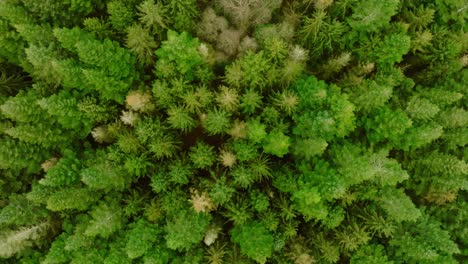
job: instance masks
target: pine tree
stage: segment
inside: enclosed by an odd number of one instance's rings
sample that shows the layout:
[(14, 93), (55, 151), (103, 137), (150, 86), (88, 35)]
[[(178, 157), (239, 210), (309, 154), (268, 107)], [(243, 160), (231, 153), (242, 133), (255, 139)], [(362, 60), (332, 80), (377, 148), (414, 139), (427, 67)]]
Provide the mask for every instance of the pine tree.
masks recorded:
[(208, 214), (202, 212), (198, 213), (191, 209), (186, 211), (184, 210), (180, 211), (171, 219), (169, 219), (165, 228), (166, 233), (165, 237), (168, 248), (176, 250), (185, 249), (190, 249), (195, 244), (201, 241), (206, 231), (211, 220), (211, 216)]
[(113, 233), (122, 228), (122, 213), (117, 203), (113, 203), (109, 204), (105, 203), (100, 203), (91, 210), (90, 214), (92, 218), (89, 222), (84, 233), (87, 236), (100, 236), (106, 238), (110, 236)]
[(151, 65), (154, 61), (154, 50), (157, 46), (156, 42), (152, 38), (148, 31), (138, 24), (128, 27), (127, 34), (126, 44), (127, 48), (135, 54), (140, 62), (144, 65)]
[(8, 258), (24, 250), (28, 247), (34, 242), (43, 238), (47, 233), (48, 229), (51, 225), (47, 222), (43, 222), (29, 227), (23, 227), (22, 229), (9, 231), (10, 232), (5, 232), (1, 233), (2, 241), (0, 244), (0, 255), (4, 258)]
[(241, 226), (235, 226), (231, 233), (231, 237), (232, 241), (239, 244), (241, 249), (241, 252), (253, 259), (259, 263), (265, 263), (272, 254), (273, 248), (273, 237), (260, 223), (256, 222), (250, 222), (245, 225)]
[(464, 0), (409, 1), (405, 0), (303, 0), (299, 1), (265, 0), (62, 0), (1, 0), (0, 5), (0, 253), (1, 263), (96, 263), (113, 264), (142, 263), (292, 263), (297, 264), (326, 263), (463, 263), (468, 255), (466, 157), (467, 131), (466, 92), (468, 56), (467, 6)]
[(127, 255), (130, 259), (134, 259), (139, 257), (145, 255), (146, 252), (150, 251), (154, 243), (158, 238), (159, 233), (157, 229), (149, 223), (144, 220), (140, 220), (134, 223), (132, 228), (128, 235), (128, 239), (127, 243), (125, 247), (125, 251)]

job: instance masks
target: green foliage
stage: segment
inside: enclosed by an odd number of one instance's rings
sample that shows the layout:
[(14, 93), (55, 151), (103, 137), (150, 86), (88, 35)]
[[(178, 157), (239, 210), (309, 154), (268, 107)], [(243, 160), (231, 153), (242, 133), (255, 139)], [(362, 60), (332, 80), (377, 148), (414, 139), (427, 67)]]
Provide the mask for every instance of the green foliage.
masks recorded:
[(152, 164), (149, 160), (145, 155), (140, 156), (136, 156), (130, 155), (129, 156), (125, 161), (124, 168), (129, 172), (131, 176), (140, 177), (147, 175), (147, 173)]
[(241, 102), (240, 107), (241, 105), (242, 111), (246, 114), (252, 114), (254, 113), (256, 109), (260, 107), (262, 102), (262, 96), (258, 93), (252, 89), (248, 89), (241, 97)]
[(420, 217), (421, 213), (417, 209), (409, 198), (409, 197), (405, 195), (401, 189), (386, 188), (381, 191), (380, 196), (378, 203), (388, 215), (389, 217), (397, 222), (406, 221), (416, 221)]
[(122, 212), (118, 204), (114, 203), (109, 204), (101, 202), (101, 203), (93, 208), (90, 212), (92, 218), (89, 222), (84, 234), (88, 236), (100, 236), (106, 238), (118, 230), (122, 228)]
[(434, 89), (429, 89), (426, 93), (421, 94), (423, 96), (433, 103), (440, 107), (444, 107), (445, 106), (450, 105), (460, 100), (463, 96), (462, 94), (456, 91), (446, 90), (444, 90), (440, 88), (432, 88)]
[(249, 143), (245, 141), (236, 141), (232, 143), (232, 148), (235, 153), (237, 159), (242, 162), (244, 161), (248, 161), (254, 159), (257, 154), (257, 146)]
[(166, 235), (165, 236), (168, 248), (176, 250), (186, 250), (192, 248), (194, 244), (198, 243), (202, 240), (206, 230), (211, 220), (211, 216), (204, 213), (197, 213), (191, 209), (186, 211), (182, 210), (171, 219), (169, 219), (165, 228)]
[(249, 52), (244, 56), (235, 61), (230, 65), (226, 69), (226, 83), (234, 87), (241, 88), (246, 88), (257, 89), (261, 90), (269, 84), (266, 75), (271, 66), (269, 62), (262, 52), (257, 53)]
[(45, 257), (44, 262), (45, 263), (51, 264), (56, 263), (65, 263), (70, 260), (69, 259), (69, 254), (64, 249), (66, 245), (65, 240), (67, 236), (66, 234), (61, 234), (63, 235), (58, 236), (55, 241), (51, 244), (49, 251)]
[(214, 111), (209, 111), (204, 118), (202, 123), (207, 133), (207, 134), (212, 135), (221, 134), (225, 133), (230, 123), (230, 116), (227, 112), (220, 110), (212, 110)]
[(169, 174), (171, 181), (181, 184), (185, 184), (189, 182), (189, 179), (193, 176), (194, 172), (192, 166), (189, 164), (184, 160), (177, 160), (175, 161), (169, 165)]
[[(122, 103), (130, 85), (136, 79), (135, 66), (135, 59), (127, 50), (120, 47), (116, 42), (106, 39), (102, 42), (93, 38), (89, 35), (78, 28), (72, 29), (55, 29), (54, 34), (61, 43), (63, 47), (77, 54), (80, 60), (83, 65), (75, 70), (81, 73), (85, 80), (87, 85), (94, 90), (99, 92), (104, 99), (110, 99)], [(63, 84), (72, 88), (80, 88), (82, 80), (75, 82), (69, 82)]]
[(35, 101), (36, 96), (33, 92), (25, 93), (19, 92), (15, 97), (11, 97), (0, 106), (1, 112), (3, 116), (12, 120), (19, 122), (29, 122), (37, 120), (44, 116), (44, 111), (35, 105), (36, 99)]
[(273, 252), (274, 238), (267, 230), (264, 226), (257, 222), (251, 222), (241, 226), (236, 226), (232, 229), (231, 233), (231, 237), (232, 241), (240, 245), (241, 252), (253, 259), (259, 263), (265, 263), (270, 256), (271, 256)]
[(231, 111), (235, 110), (238, 106), (239, 102), (237, 91), (234, 89), (230, 89), (226, 87), (222, 86), (219, 92), (216, 97), (216, 100), (220, 108), (227, 111)]
[(364, 246), (354, 253), (350, 261), (351, 264), (370, 264), (375, 263), (390, 264), (394, 263), (393, 261), (389, 261), (385, 253), (383, 246), (374, 244), (369, 244), (371, 245)]
[(36, 223), (40, 222), (48, 217), (49, 213), (43, 208), (34, 204), (30, 203), (25, 196), (12, 195), (9, 197), (9, 201), (8, 205), (4, 206), (0, 212), (0, 227), (22, 226), (29, 225), (32, 223)]
[(418, 175), (421, 182), (417, 189), (425, 189), (432, 186), (439, 190), (444, 191), (466, 190), (467, 188), (466, 174), (467, 170), (467, 165), (466, 161), (460, 160), (455, 156), (436, 152), (432, 152), (427, 154), (424, 158), (420, 159), (412, 164), (416, 175)]
[(405, 110), (412, 118), (422, 120), (428, 120), (434, 117), (440, 110), (440, 108), (436, 105), (432, 104), (429, 100), (423, 98), (413, 97), (408, 103), (408, 105)]
[(163, 29), (167, 28), (166, 23), (167, 25), (167, 10), (161, 2), (152, 0), (145, 0), (137, 7), (138, 11), (139, 20), (145, 27), (150, 29), (154, 32), (161, 36)]
[(250, 168), (243, 166), (235, 166), (230, 173), (234, 180), (234, 183), (238, 186), (242, 188), (246, 188), (250, 186), (255, 181), (255, 177), (253, 173)]
[(84, 28), (95, 36), (100, 39), (104, 39), (112, 34), (109, 23), (108, 23), (102, 19), (96, 18), (97, 17), (93, 17), (91, 18), (86, 18), (83, 22)]
[(154, 49), (158, 46), (154, 40), (148, 32), (138, 24), (135, 24), (127, 29), (127, 37), (126, 44), (127, 48), (135, 54), (140, 62), (145, 65), (149, 65), (153, 63), (154, 59)]
[(128, 240), (125, 249), (126, 254), (130, 259), (134, 259), (144, 255), (151, 249), (153, 245), (158, 239), (159, 231), (155, 226), (142, 219), (132, 225), (134, 226), (132, 228), (128, 234)]
[(191, 148), (191, 152), (190, 152), (189, 156), (195, 168), (206, 168), (210, 166), (215, 162), (216, 158), (214, 151), (212, 147), (202, 142), (197, 142), (197, 145)]
[(199, 16), (199, 12), (197, 6), (196, 0), (164, 0), (163, 2), (166, 6), (169, 14), (173, 21), (173, 26), (176, 31), (190, 31), (194, 27), (194, 23)]
[(441, 113), (440, 112), (439, 118), (439, 122), (443, 127), (448, 128), (452, 128), (467, 127), (468, 125), (468, 113), (465, 109), (459, 108), (453, 108), (448, 110)]
[(41, 184), (47, 186), (55, 187), (72, 185), (78, 183), (80, 179), (80, 174), (81, 164), (73, 151), (69, 150), (66, 150), (63, 157), (61, 157), (56, 164), (54, 164), (52, 168), (47, 169), (45, 177), (38, 182)]
[[(47, 205), (47, 209), (54, 211), (62, 211), (71, 209), (82, 210), (86, 210), (98, 197), (89, 190), (84, 188), (75, 188), (71, 187), (69, 188), (65, 188), (53, 193), (48, 197), (46, 201)], [(33, 195), (47, 195), (47, 190), (37, 190), (38, 192), (37, 194), (33, 188), (31, 193), (27, 194), (32, 198), (29, 199), (34, 200)]]
[[(89, 188), (97, 190), (106, 190), (106, 191), (114, 189), (119, 190), (126, 188), (132, 179), (128, 177), (127, 173), (124, 168), (115, 165), (115, 163), (102, 157), (100, 157), (95, 160), (89, 162), (91, 162), (90, 166), (84, 169), (80, 173), (82, 182), (86, 184)], [(128, 168), (130, 166), (126, 164)]]
[(110, 16), (109, 17), (110, 22), (115, 29), (120, 31), (124, 31), (127, 26), (133, 21), (135, 15), (133, 11), (125, 2), (121, 1), (112, 1), (107, 4), (107, 12), (108, 12)]
[(431, 219), (428, 215), (423, 215), (422, 220), (418, 223), (407, 226), (398, 232), (390, 243), (393, 248), (395, 256), (406, 260), (410, 263), (457, 263), (451, 256), (460, 252), (460, 250), (454, 242), (450, 240), (450, 236), (447, 231), (440, 228), (440, 223)]
[(307, 139), (299, 139), (294, 143), (293, 144), (294, 149), (292, 150), (293, 154), (297, 155), (298, 157), (302, 157), (309, 160), (314, 156), (321, 155), (327, 147), (328, 146), (327, 142), (323, 139), (319, 138), (320, 139), (309, 138)]
[(363, 54), (362, 57), (367, 58), (371, 61), (384, 64), (392, 64), (397, 62), (401, 62), (403, 55), (409, 52), (410, 46), (410, 37), (404, 34), (392, 34), (387, 36), (382, 40), (378, 41), (378, 43), (373, 50), (369, 55)]
[(261, 212), (266, 210), (269, 206), (269, 202), (268, 198), (264, 193), (258, 192), (252, 192), (250, 196), (252, 201), (253, 207), (256, 211)]
[(177, 79), (182, 78), (187, 81), (198, 80), (204, 80), (203, 71), (208, 71), (207, 65), (203, 63), (203, 59), (198, 50), (200, 44), (197, 38), (192, 38), (189, 34), (185, 32), (178, 34), (177, 32), (168, 30), (167, 40), (162, 42), (161, 47), (155, 51), (158, 58), (155, 71), (157, 76), (168, 79), (173, 78)]
[(369, 1), (356, 1), (356, 4), (352, 7), (353, 13), (348, 20), (348, 22), (351, 28), (359, 32), (374, 32), (379, 30), (385, 27), (388, 23), (393, 15), (397, 13), (399, 2), (399, 0), (382, 1), (374, 0)]
[(23, 123), (25, 124), (17, 124), (16, 126), (7, 128), (4, 131), (4, 133), (23, 142), (40, 145), (44, 147), (51, 147), (55, 145), (67, 145), (67, 137), (66, 133), (56, 126), (47, 124), (41, 123), (35, 125), (29, 124)]
[(19, 34), (28, 42), (35, 45), (47, 46), (48, 43), (53, 41), (53, 37), (54, 38), (52, 29), (49, 26), (45, 25), (40, 25), (20, 24), (16, 24), (15, 27)]
[(283, 111), (287, 114), (290, 115), (295, 111), (297, 106), (299, 103), (299, 98), (293, 93), (289, 91), (283, 91), (283, 92), (276, 94), (275, 98), (274, 100), (276, 105)]
[(324, 219), (328, 213), (326, 208), (324, 207), (323, 203), (320, 203), (321, 197), (317, 189), (318, 188), (303, 187), (298, 190), (294, 192), (294, 194), (292, 198), (297, 210), (308, 220), (312, 218), (320, 219)]
[(216, 181), (216, 182), (213, 187), (210, 191), (209, 195), (213, 200), (215, 203), (219, 204), (223, 204), (229, 201), (235, 192), (235, 189), (227, 184), (225, 179), (227, 178), (223, 177)]
[(53, 95), (47, 98), (44, 98), (36, 103), (51, 116), (55, 118), (60, 125), (65, 128), (79, 131), (82, 130), (86, 133), (90, 130), (91, 125), (91, 121), (84, 116), (82, 112), (79, 111), (78, 107), (78, 103), (72, 95), (66, 92), (61, 92), (61, 93)]
[(312, 17), (303, 17), (302, 21), (302, 27), (298, 30), (298, 35), (301, 39), (301, 44), (311, 50), (311, 55), (314, 57), (320, 56), (323, 53), (332, 51), (335, 46), (337, 46), (337, 39), (341, 38), (346, 31), (348, 27), (340, 21), (335, 19), (333, 20), (326, 18), (326, 11), (320, 10), (312, 14)]
[(373, 263), (392, 264), (465, 263), (468, 257), (467, 202), (468, 115), (467, 110), (468, 57), (467, 6), (464, 0), (399, 1), (357, 0), (199, 0), (1, 0), (0, 7), (0, 263), (193, 264), (198, 263)]
[(13, 230), (9, 232), (3, 232), (1, 235), (2, 241), (0, 244), (0, 256), (3, 258), (8, 258), (25, 249), (36, 240), (40, 240), (47, 232), (47, 228), (49, 227), (49, 223), (45, 222), (40, 224), (27, 227), (17, 230)]
[(279, 157), (282, 157), (289, 152), (290, 141), (289, 137), (280, 132), (272, 132), (266, 136), (264, 140), (263, 147), (265, 152)]
[(369, 131), (368, 137), (371, 142), (378, 142), (387, 139), (391, 141), (396, 141), (412, 124), (411, 120), (402, 110), (393, 111), (387, 107), (383, 107), (378, 110), (375, 115), (370, 119), (366, 120), (366, 127)]
[(261, 120), (256, 119), (248, 121), (247, 126), (248, 129), (247, 134), (248, 139), (254, 143), (260, 143), (264, 140), (267, 135), (266, 131), (266, 126), (259, 121)]
[(172, 128), (179, 129), (183, 131), (183, 132), (187, 132), (194, 128), (195, 124), (196, 124), (194, 119), (190, 116), (186, 109), (184, 109), (180, 107), (174, 107), (168, 110), (168, 112), (169, 117), (168, 118), (168, 122)]
[[(2, 34), (0, 38), (0, 42), (3, 48), (0, 52), (0, 57), (2, 61), (10, 62), (16, 64), (20, 63), (20, 61), (24, 59), (24, 48), (26, 44), (21, 38), (21, 36), (11, 28), (6, 19), (4, 20), (5, 15), (9, 15), (11, 14), (8, 7), (2, 6), (1, 15), (2, 19), (0, 19), (0, 31)], [(13, 12), (17, 13), (15, 9)]]
[(30, 84), (28, 80), (25, 79), (25, 76), (18, 75), (10, 73), (8, 73), (5, 71), (0, 71), (1, 75), (0, 76), (0, 95), (3, 96), (13, 95), (21, 89), (24, 88)]
[(298, 111), (292, 117), (297, 123), (293, 130), (295, 135), (305, 138), (322, 138), (328, 141), (335, 137), (344, 137), (354, 129), (355, 125), (354, 106), (348, 101), (347, 96), (341, 93), (339, 88), (333, 85), (329, 86), (324, 82), (317, 80), (315, 77), (311, 76), (297, 82), (294, 87), (299, 98), (305, 98), (298, 104)]
[(406, 133), (406, 138), (401, 139), (398, 147), (405, 150), (411, 149), (415, 149), (420, 148), (428, 144), (441, 137), (444, 132), (442, 126), (438, 125), (423, 125), (416, 127), (414, 126), (408, 129)]
[[(383, 151), (376, 153), (363, 153), (361, 149), (354, 145), (345, 145), (341, 147), (336, 147), (332, 149), (334, 163), (338, 165), (337, 171), (346, 179), (347, 184), (356, 184), (366, 180), (373, 180), (377, 183), (382, 186), (388, 185), (393, 186), (409, 178), (408, 173), (401, 168), (401, 165), (394, 160), (387, 158), (389, 152)], [(349, 157), (353, 157), (350, 163)]]
[(361, 245), (365, 245), (370, 239), (369, 232), (364, 228), (355, 222), (353, 222), (344, 226), (337, 231), (336, 236), (338, 242), (345, 252), (350, 252), (354, 251), (360, 247)]
[(39, 171), (41, 162), (48, 158), (50, 154), (47, 150), (37, 145), (30, 144), (7, 137), (5, 138), (1, 138), (0, 142), (4, 149), (0, 153), (0, 168), (4, 170), (20, 171), (24, 169), (27, 172), (33, 173)]

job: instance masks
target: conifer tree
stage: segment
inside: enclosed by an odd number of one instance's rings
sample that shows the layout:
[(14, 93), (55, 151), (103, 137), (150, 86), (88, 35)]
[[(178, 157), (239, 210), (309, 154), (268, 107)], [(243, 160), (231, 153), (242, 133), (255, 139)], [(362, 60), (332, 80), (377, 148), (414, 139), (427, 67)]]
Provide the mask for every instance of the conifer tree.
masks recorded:
[(0, 263), (93, 263), (116, 264), (139, 263), (295, 263), (370, 263), (395, 264), (464, 263), (468, 256), (467, 211), (467, 129), (468, 37), (466, 26), (468, 5), (462, 0), (409, 1), (405, 0), (309, 0), (293, 1), (271, 0), (42, 0), (1, 0), (0, 5)]

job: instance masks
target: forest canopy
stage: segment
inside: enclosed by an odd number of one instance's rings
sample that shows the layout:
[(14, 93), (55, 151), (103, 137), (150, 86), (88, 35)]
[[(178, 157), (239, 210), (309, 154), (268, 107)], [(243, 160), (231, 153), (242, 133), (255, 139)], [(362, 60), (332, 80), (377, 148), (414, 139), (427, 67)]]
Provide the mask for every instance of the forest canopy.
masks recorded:
[(0, 0), (0, 263), (45, 264), (127, 264), (265, 263), (280, 264), (452, 264), (468, 262), (468, 148), (468, 100), (468, 3), (462, 0), (54, 0)]

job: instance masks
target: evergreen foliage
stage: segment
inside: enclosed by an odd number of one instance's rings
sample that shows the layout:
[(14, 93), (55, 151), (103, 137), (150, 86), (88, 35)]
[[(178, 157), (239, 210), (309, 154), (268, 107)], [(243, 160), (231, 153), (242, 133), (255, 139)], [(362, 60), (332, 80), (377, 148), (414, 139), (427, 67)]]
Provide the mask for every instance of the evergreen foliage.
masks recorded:
[(363, 264), (415, 264), (466, 263), (468, 256), (468, 165), (468, 114), (467, 110), (468, 56), (468, 4), (461, 0), (63, 0), (0, 0), (0, 263), (88, 264), (166, 263), (183, 264), (261, 263), (284, 264), (340, 263)]

